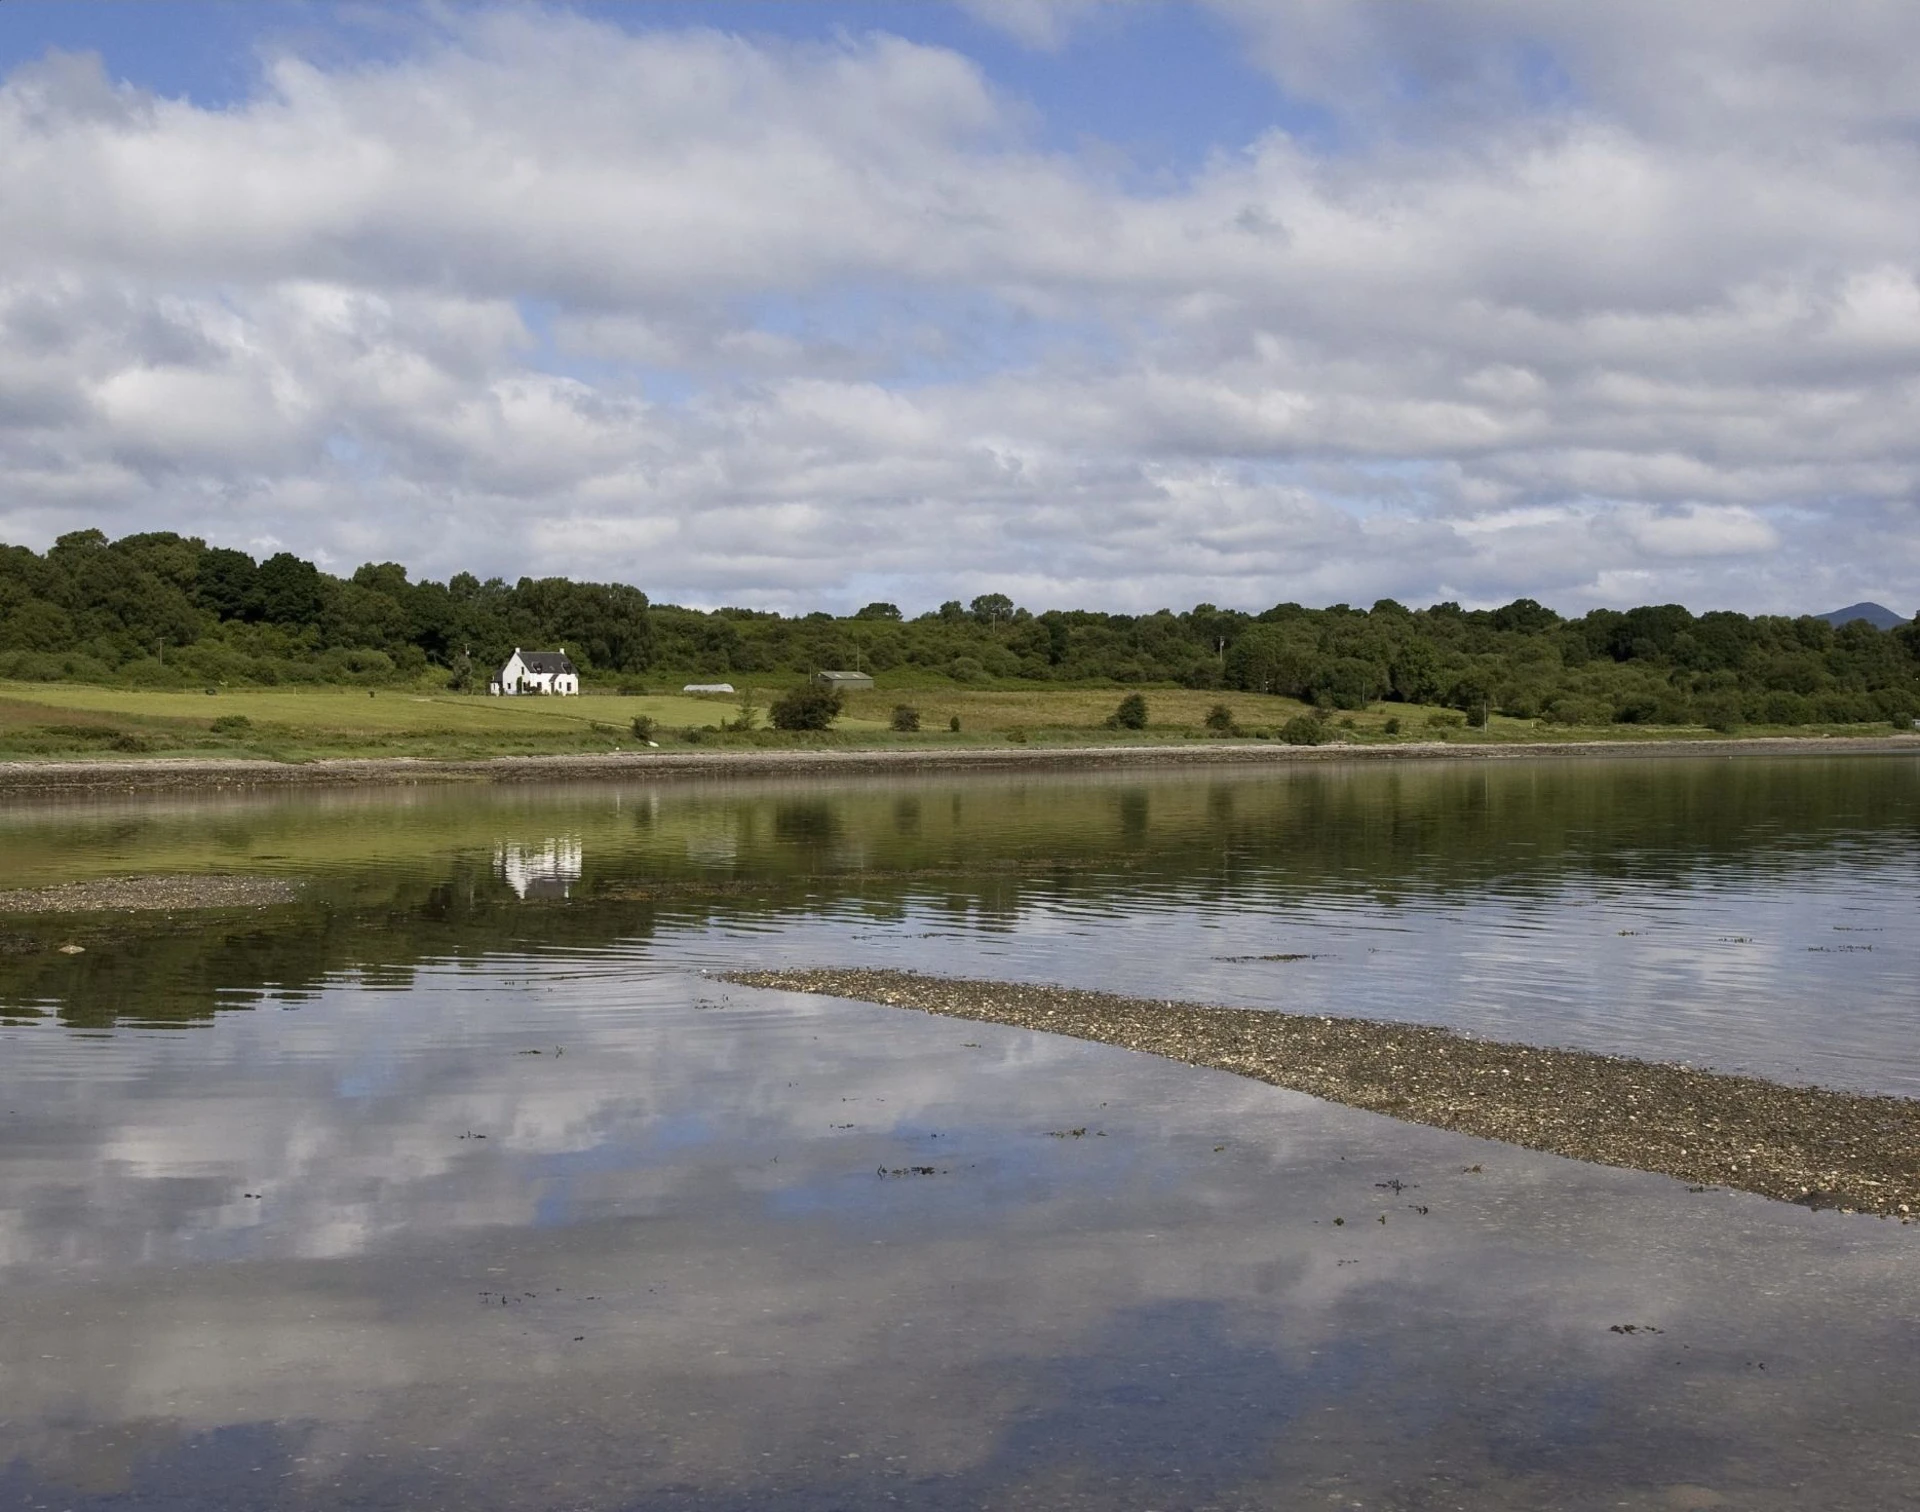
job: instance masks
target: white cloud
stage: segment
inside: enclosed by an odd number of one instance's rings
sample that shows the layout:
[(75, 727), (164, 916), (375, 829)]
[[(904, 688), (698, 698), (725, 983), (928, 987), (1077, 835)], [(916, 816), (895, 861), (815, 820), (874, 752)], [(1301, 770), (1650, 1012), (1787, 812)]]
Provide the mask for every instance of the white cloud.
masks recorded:
[[(631, 33), (559, 12), (504, 11), (451, 20), (395, 63), (271, 59), (252, 98), (214, 110), (109, 81), (91, 59), (54, 56), (13, 73), (0, 93), (0, 536), (42, 544), (61, 528), (185, 528), (240, 542), (270, 538), (339, 566), (392, 555), (423, 569), (620, 575), (663, 597), (809, 608), (888, 593), (914, 605), (1001, 585), (1029, 600), (1143, 608), (1180, 602), (1539, 596), (1572, 608), (1620, 591), (1776, 610), (1869, 594), (1919, 600), (1920, 229), (1909, 212), (1920, 177), (1908, 106), (1920, 17), (1869, 7), (1623, 5), (1549, 14), (1504, 4), (1217, 5), (1286, 88), (1337, 113), (1330, 148), (1276, 133), (1221, 149), (1187, 180), (1139, 190), (1025, 135), (1032, 114), (957, 53), (882, 35), (792, 45), (696, 31)], [(1066, 47), (1086, 6), (977, 6), (1033, 46)]]
[(1776, 529), (1746, 508), (1696, 506), (1678, 513), (1641, 516), (1637, 511), (1624, 514), (1626, 532), (1642, 550), (1655, 557), (1710, 557), (1753, 554), (1774, 550), (1781, 540)]
[(961, 8), (987, 24), (1007, 33), (1029, 47), (1054, 52), (1064, 46), (1076, 28), (1100, 11), (1114, 9), (1117, 0), (959, 0)]

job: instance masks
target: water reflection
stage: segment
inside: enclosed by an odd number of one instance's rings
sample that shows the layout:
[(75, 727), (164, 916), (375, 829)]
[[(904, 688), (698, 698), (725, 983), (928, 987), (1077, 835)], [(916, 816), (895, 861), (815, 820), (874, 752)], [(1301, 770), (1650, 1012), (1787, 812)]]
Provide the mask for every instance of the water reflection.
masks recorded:
[(258, 1508), (1600, 1506), (1886, 1507), (1914, 1480), (1920, 1349), (1911, 1227), (1850, 1220), (1482, 1144), (1117, 1050), (859, 1005), (716, 987), (702, 965), (866, 962), (1393, 1017), (1920, 1091), (1914, 999), (1920, 786), (1910, 760), (1547, 764), (1421, 769), (341, 794), (48, 805), (0, 809), (0, 845), (16, 886), (136, 872), (264, 872), (301, 879), (299, 901), (255, 912), (4, 920), (0, 949), (0, 1506)]
[(303, 901), (280, 911), (196, 921), (20, 919), (0, 925), (0, 1015), (99, 1030), (118, 1024), (182, 1024), (348, 979), (404, 987), (417, 968), (534, 950), (605, 962), (884, 964), (995, 974), (1236, 1003), (1448, 1023), (1480, 1033), (1673, 1058), (1868, 1089), (1920, 1093), (1920, 1046), (1910, 985), (1920, 964), (1920, 780), (1910, 757), (1539, 763), (1130, 775), (392, 792), (20, 807), (0, 810), (0, 842), (24, 883), (147, 870), (266, 871), (303, 878)]
[(495, 847), (494, 864), (497, 872), (521, 899), (563, 900), (570, 896), (573, 884), (581, 878), (583, 870), (583, 844), (576, 836), (551, 837), (541, 846), (530, 846), (515, 842), (505, 842)]
[(8, 1139), (0, 1147), (1, 1505), (259, 1507), (1222, 1507), (1330, 1501), (1368, 1505), (1877, 1507), (1916, 1469), (1908, 1426), (1920, 1386), (1909, 1228), (1852, 1221), (1482, 1144), (1123, 1052), (857, 1005), (723, 989), (677, 970), (583, 975), (552, 954), (422, 970), (404, 1002), (351, 984), (324, 987), (294, 1012), (231, 1015), (201, 1035), (28, 1036), (7, 1060)]

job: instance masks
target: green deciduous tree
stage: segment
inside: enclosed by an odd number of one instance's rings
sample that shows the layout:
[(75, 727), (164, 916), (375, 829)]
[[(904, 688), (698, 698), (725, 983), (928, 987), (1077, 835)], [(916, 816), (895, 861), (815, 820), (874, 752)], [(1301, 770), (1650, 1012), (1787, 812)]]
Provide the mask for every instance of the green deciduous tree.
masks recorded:
[(844, 708), (843, 695), (837, 690), (809, 684), (781, 695), (770, 705), (770, 718), (775, 728), (784, 731), (818, 731), (828, 729)]

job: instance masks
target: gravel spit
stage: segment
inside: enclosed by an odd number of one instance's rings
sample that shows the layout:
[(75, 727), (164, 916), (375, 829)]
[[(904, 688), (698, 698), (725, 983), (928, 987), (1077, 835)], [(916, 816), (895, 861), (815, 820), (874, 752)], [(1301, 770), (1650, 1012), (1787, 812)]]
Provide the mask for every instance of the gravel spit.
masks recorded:
[(183, 874), (140, 876), (75, 882), (42, 888), (0, 891), (0, 914), (15, 915), (212, 909), (261, 906), (290, 902), (299, 894), (296, 883), (278, 877)]
[(1909, 1221), (1920, 1208), (1920, 1100), (1846, 1093), (1600, 1054), (1476, 1039), (1441, 1028), (1151, 1000), (1068, 988), (945, 978), (880, 968), (725, 972), (723, 979), (746, 986), (821, 994), (1071, 1036), (1231, 1072), (1367, 1111), (1595, 1163), (1665, 1174), (1697, 1186), (1738, 1189), (1810, 1207), (1873, 1213)]

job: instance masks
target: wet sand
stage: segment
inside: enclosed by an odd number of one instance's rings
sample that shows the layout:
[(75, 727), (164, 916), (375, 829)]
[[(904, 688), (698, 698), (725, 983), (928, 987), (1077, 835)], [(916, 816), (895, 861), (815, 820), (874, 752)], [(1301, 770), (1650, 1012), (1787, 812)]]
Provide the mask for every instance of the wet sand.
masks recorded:
[(1585, 1161), (1658, 1173), (1703, 1187), (1732, 1188), (1802, 1205), (1879, 1214), (1908, 1221), (1920, 1205), (1920, 1101), (1845, 1093), (1601, 1054), (1474, 1039), (1441, 1028), (1141, 999), (1069, 988), (933, 977), (883, 968), (725, 972), (722, 979), (746, 986), (827, 995), (1096, 1041), (1238, 1074), (1363, 1110)]
[(1630, 759), (1645, 757), (1889, 753), (1920, 754), (1919, 734), (1878, 737), (1781, 737), (1477, 744), (1442, 742), (1304, 747), (1281, 743), (1200, 740), (1137, 746), (927, 748), (660, 751), (451, 760), (403, 758), (318, 760), (306, 762), (203, 758), (0, 762), (0, 794), (24, 797), (274, 787), (334, 787), (469, 783), (523, 784), (667, 777), (816, 776), (937, 772), (1156, 769), (1196, 766), (1423, 760), (1509, 760), (1535, 758)]
[(277, 877), (180, 874), (139, 876), (82, 881), (41, 888), (0, 891), (0, 915), (137, 912), (257, 907), (292, 901), (298, 894), (297, 884)]

